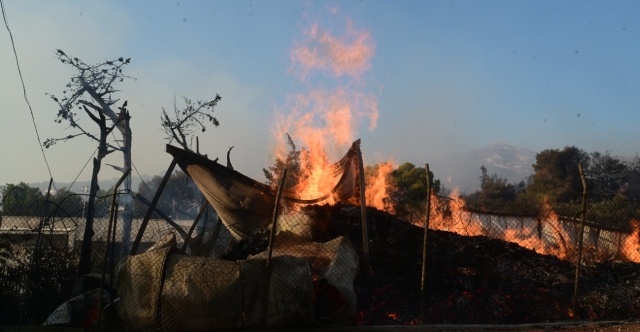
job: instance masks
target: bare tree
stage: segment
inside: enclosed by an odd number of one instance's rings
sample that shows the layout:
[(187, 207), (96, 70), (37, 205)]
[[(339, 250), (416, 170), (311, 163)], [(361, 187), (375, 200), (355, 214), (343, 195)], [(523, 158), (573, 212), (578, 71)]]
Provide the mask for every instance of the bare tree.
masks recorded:
[[(221, 98), (217, 93), (215, 99), (208, 101), (194, 101), (183, 96), (184, 107), (180, 108), (177, 104), (174, 97), (173, 112), (172, 116), (163, 108), (161, 119), (161, 126), (165, 133), (165, 139), (170, 143), (175, 142), (180, 145), (183, 149), (200, 154), (198, 137), (194, 134), (196, 131), (205, 132), (209, 123), (217, 127), (219, 123), (216, 117), (213, 116), (214, 110)], [(217, 241), (222, 223), (216, 213), (214, 218), (218, 220), (215, 225), (211, 236), (208, 241), (204, 241), (204, 231), (209, 220), (209, 211), (212, 207), (208, 207), (204, 217), (202, 219), (203, 226), (198, 228), (197, 234), (191, 242), (192, 255), (200, 251), (196, 248), (199, 248), (206, 252), (210, 251)], [(230, 160), (230, 153), (234, 146), (231, 146), (227, 153), (227, 167), (233, 169)], [(202, 196), (200, 204), (208, 204)], [(193, 143), (194, 137), (196, 142), (195, 151), (193, 148)], [(214, 159), (217, 163), (218, 158)]]
[(212, 101), (193, 101), (183, 96), (185, 105), (182, 109), (178, 107), (174, 97), (174, 102), (173, 109), (174, 117), (170, 116), (163, 107), (161, 118), (162, 127), (166, 134), (165, 139), (170, 143), (175, 142), (179, 144), (183, 149), (194, 152), (199, 153), (198, 137), (196, 135), (196, 151), (192, 149), (194, 135), (191, 135), (197, 130), (203, 132), (207, 131), (205, 123), (210, 123), (217, 127), (219, 124), (218, 120), (212, 115), (215, 107), (222, 98), (217, 94)]
[[(59, 98), (52, 94), (48, 94), (59, 106), (56, 122), (60, 123), (66, 122), (77, 132), (61, 138), (49, 138), (43, 144), (47, 149), (60, 141), (64, 141), (81, 136), (85, 136), (97, 142), (98, 146), (97, 156), (93, 160), (93, 169), (86, 214), (86, 223), (78, 271), (79, 275), (89, 273), (91, 269), (91, 239), (94, 235), (93, 222), (96, 195), (99, 189), (98, 182), (98, 174), (101, 168), (102, 159), (114, 151), (122, 151), (124, 158), (124, 167), (111, 166), (118, 170), (123, 172), (131, 167), (131, 132), (129, 122), (130, 118), (126, 100), (118, 109), (118, 114), (112, 109), (120, 101), (112, 96), (117, 92), (115, 85), (127, 78), (131, 78), (122, 73), (122, 68), (130, 63), (130, 59), (119, 58), (115, 60), (92, 65), (87, 64), (76, 57), (72, 57), (66, 54), (61, 50), (57, 50), (56, 55), (61, 62), (74, 68), (75, 72), (63, 93), (63, 97)], [(120, 204), (124, 207), (123, 246), (126, 250), (130, 243), (131, 223), (131, 195), (122, 195)], [(76, 110), (83, 110), (94, 123), (98, 125), (99, 131), (95, 135), (86, 125), (81, 122)], [(108, 136), (116, 127), (122, 135), (121, 145), (117, 141), (113, 144), (108, 141)], [(125, 189), (131, 191), (131, 180), (130, 175), (125, 182)]]

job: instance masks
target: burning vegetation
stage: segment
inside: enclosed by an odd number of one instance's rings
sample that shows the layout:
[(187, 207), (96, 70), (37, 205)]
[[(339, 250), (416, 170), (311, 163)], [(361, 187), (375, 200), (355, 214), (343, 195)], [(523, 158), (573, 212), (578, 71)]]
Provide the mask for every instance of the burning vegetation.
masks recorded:
[[(217, 231), (224, 225), (231, 235), (223, 255), (219, 256), (196, 250), (197, 236), (188, 244), (199, 216), (187, 234), (181, 229), (184, 241), (179, 248), (176, 238), (168, 239), (162, 253), (150, 251), (138, 256), (134, 249), (113, 287), (115, 291), (135, 289), (139, 294), (123, 291), (115, 310), (140, 328), (179, 329), (177, 321), (195, 314), (184, 303), (197, 307), (206, 302), (211, 308), (198, 313), (200, 321), (194, 328), (210, 329), (212, 316), (230, 319), (223, 328), (256, 328), (260, 326), (287, 327), (288, 316), (267, 315), (267, 301), (274, 294), (269, 311), (284, 303), (294, 309), (296, 301), (304, 303), (303, 326), (329, 324), (381, 325), (418, 323), (423, 256), (426, 249), (426, 291), (424, 323), (497, 324), (559, 321), (577, 317), (596, 320), (617, 320), (639, 317), (640, 305), (640, 225), (637, 205), (622, 202), (636, 194), (631, 176), (605, 180), (597, 165), (613, 161), (609, 155), (587, 155), (576, 148), (541, 151), (530, 184), (511, 185), (496, 175), (488, 176), (483, 165), (480, 192), (464, 196), (455, 190), (445, 198), (446, 190), (428, 169), (406, 163), (395, 167), (391, 160), (364, 168), (357, 131), (360, 122), (367, 119), (369, 131), (376, 127), (379, 113), (376, 95), (367, 90), (363, 77), (369, 73), (375, 46), (369, 32), (357, 29), (346, 19), (347, 34), (337, 36), (319, 25), (312, 25), (291, 51), (292, 69), (309, 90), (290, 95), (285, 104), (275, 112), (273, 131), (275, 165), (264, 169), (266, 186), (233, 170), (229, 159), (225, 168), (197, 151), (190, 151), (185, 115), (190, 113), (217, 125), (217, 120), (203, 110), (212, 110), (220, 98), (207, 102), (185, 101), (186, 107), (182, 114), (174, 105), (176, 120), (163, 113), (163, 125), (170, 138), (186, 149), (167, 148), (183, 171), (174, 176), (184, 178), (184, 189), (175, 195), (190, 201), (183, 205), (160, 199), (159, 206), (175, 216), (189, 216), (192, 211), (204, 211), (209, 203), (216, 211)], [(618, 194), (595, 201), (589, 213), (582, 213), (572, 199), (579, 193), (575, 165), (590, 162), (591, 182), (598, 191)], [(583, 269), (576, 312), (572, 311), (575, 263), (578, 250), (579, 216), (586, 220)], [(287, 169), (289, 175), (284, 182), (282, 211), (271, 220), (276, 186)], [(335, 89), (320, 88), (307, 84), (317, 71), (336, 81)], [(281, 265), (273, 280), (281, 289), (269, 289), (271, 250)], [(630, 208), (630, 212), (603, 215), (609, 201)], [(236, 298), (233, 316), (218, 313), (233, 306), (227, 298)], [(141, 302), (157, 306), (138, 317)], [(424, 249), (425, 220), (430, 220), (427, 245)], [(148, 280), (153, 280), (153, 292), (141, 291)], [(136, 259), (149, 254), (155, 261), (136, 263)], [(146, 280), (136, 279), (150, 271), (151, 265), (155, 274)], [(148, 213), (140, 228), (140, 239), (149, 219)], [(426, 211), (427, 198), (431, 209)]]

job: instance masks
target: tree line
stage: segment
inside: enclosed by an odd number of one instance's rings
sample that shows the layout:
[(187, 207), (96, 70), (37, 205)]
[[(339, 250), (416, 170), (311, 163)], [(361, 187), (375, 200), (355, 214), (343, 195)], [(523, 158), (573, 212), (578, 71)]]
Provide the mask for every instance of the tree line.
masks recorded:
[[(582, 184), (578, 168), (579, 164), (583, 166), (590, 199), (595, 202), (609, 202), (615, 200), (640, 200), (640, 157), (626, 158), (613, 156), (609, 151), (588, 153), (574, 146), (568, 146), (562, 149), (547, 149), (537, 153), (533, 174), (517, 183), (511, 183), (495, 174), (490, 174), (484, 165), (480, 165), (479, 190), (461, 196), (471, 208), (492, 212), (503, 212), (523, 214), (535, 214), (537, 207), (545, 200), (561, 205), (581, 198)], [(406, 215), (418, 213), (423, 210), (426, 197), (426, 169), (407, 162), (398, 166), (388, 175), (387, 202), (397, 213)], [(173, 219), (187, 219), (195, 216), (203, 200), (203, 196), (188, 175), (181, 171), (175, 171), (170, 177), (158, 204), (158, 208)], [(39, 190), (22, 183), (6, 185), (2, 201), (2, 215), (40, 215), (42, 203), (46, 195)], [(82, 216), (86, 201), (84, 196), (62, 188), (52, 195), (50, 199), (64, 209), (62, 214), (75, 217)], [(300, 152), (293, 147), (291, 160), (279, 160), (265, 172), (268, 184), (275, 185), (280, 169), (288, 165), (295, 165)], [(152, 199), (163, 177), (155, 176), (148, 181), (140, 183), (137, 192), (148, 200)], [(430, 171), (433, 194), (446, 196), (449, 192)], [(380, 165), (370, 165), (365, 168), (365, 179), (371, 179), (377, 172)], [(102, 206), (99, 210), (103, 215), (109, 206)], [(107, 192), (101, 190), (97, 197), (107, 196)]]
[(587, 193), (590, 199), (597, 202), (619, 199), (635, 200), (640, 198), (640, 158), (636, 156), (632, 158), (613, 157), (609, 151), (602, 153), (596, 151), (589, 153), (574, 146), (568, 146), (561, 149), (547, 149), (537, 153), (532, 175), (517, 183), (511, 183), (495, 174), (490, 176), (482, 165), (479, 179), (481, 186), (479, 190), (464, 196), (466, 201), (491, 210), (509, 204), (528, 205), (545, 200), (559, 204), (574, 201), (581, 198), (583, 187), (578, 164), (583, 167), (587, 185)]

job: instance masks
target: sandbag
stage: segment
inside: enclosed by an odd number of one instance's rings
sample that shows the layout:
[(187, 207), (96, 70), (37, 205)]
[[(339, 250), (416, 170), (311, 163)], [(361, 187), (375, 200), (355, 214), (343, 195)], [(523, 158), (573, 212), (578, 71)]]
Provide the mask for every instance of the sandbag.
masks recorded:
[[(117, 311), (124, 324), (133, 330), (160, 329), (172, 331), (210, 331), (260, 327), (262, 316), (262, 300), (265, 293), (264, 277), (266, 272), (264, 259), (234, 262), (205, 257), (194, 257), (178, 253), (175, 247), (155, 246), (154, 250), (127, 259), (120, 267), (116, 285), (120, 298)], [(272, 259), (272, 273), (270, 283), (267, 316), (267, 328), (306, 327), (315, 323), (311, 272), (307, 261), (298, 257), (281, 255)]]

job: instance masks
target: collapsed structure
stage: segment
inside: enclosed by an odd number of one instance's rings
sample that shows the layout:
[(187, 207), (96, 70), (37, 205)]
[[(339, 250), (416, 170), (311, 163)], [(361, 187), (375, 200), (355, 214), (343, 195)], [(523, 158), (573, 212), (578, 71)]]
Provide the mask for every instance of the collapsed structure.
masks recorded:
[[(358, 255), (346, 238), (341, 236), (324, 243), (310, 241), (324, 228), (305, 207), (329, 200), (333, 202), (346, 201), (355, 195), (359, 186), (359, 139), (351, 147), (341, 160), (329, 166), (331, 190), (320, 197), (301, 198), (298, 191), (304, 182), (283, 189), (280, 213), (276, 225), (278, 232), (271, 253), (263, 252), (241, 261), (232, 261), (215, 258), (190, 256), (178, 248), (174, 233), (142, 254), (131, 256), (121, 262), (118, 269), (115, 288), (119, 296), (113, 307), (105, 310), (115, 311), (123, 324), (135, 330), (155, 329), (172, 330), (218, 330), (265, 327), (273, 328), (311, 326), (318, 324), (352, 324), (356, 315), (356, 296), (353, 284), (359, 265)], [(247, 239), (257, 232), (271, 226), (277, 189), (264, 184), (197, 154), (168, 145), (166, 151), (173, 156), (174, 160), (193, 180), (237, 242)], [(273, 269), (267, 279), (267, 258), (273, 254)]]

